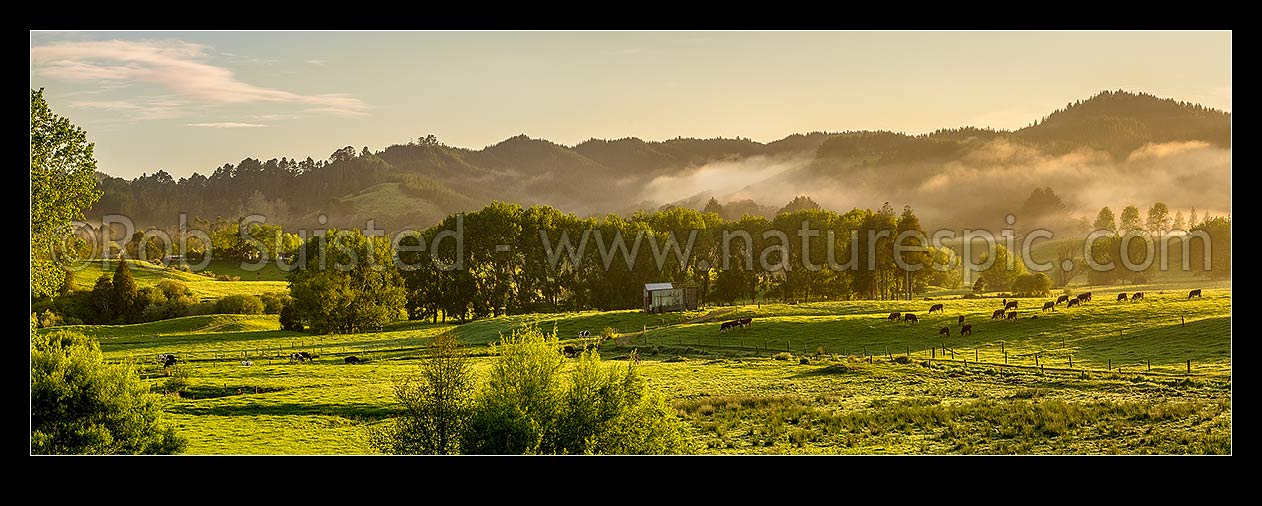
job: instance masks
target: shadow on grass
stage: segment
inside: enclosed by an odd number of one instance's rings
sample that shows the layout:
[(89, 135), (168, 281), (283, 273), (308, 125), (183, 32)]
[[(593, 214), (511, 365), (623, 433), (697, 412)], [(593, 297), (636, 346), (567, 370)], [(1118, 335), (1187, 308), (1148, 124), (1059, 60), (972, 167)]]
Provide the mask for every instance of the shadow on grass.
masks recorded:
[(395, 415), (397, 411), (389, 407), (363, 403), (334, 404), (324, 403), (277, 403), (257, 404), (249, 403), (230, 405), (204, 406), (185, 404), (173, 406), (167, 410), (173, 413), (202, 416), (284, 416), (307, 415), (339, 416), (347, 418), (357, 417), (375, 420)]

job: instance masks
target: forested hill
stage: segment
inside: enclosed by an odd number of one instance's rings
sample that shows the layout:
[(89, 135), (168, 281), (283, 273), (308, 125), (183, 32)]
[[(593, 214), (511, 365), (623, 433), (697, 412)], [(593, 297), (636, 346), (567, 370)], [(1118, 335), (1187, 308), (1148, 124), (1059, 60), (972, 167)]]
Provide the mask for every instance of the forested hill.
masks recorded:
[[(913, 192), (924, 190), (915, 186), (944, 167), (968, 162), (997, 145), (1018, 146), (1051, 157), (1084, 149), (1100, 152), (1108, 159), (1124, 161), (1130, 153), (1149, 144), (1198, 141), (1213, 149), (1230, 150), (1230, 114), (1198, 105), (1117, 90), (1072, 103), (1016, 131), (963, 127), (919, 135), (872, 131), (796, 134), (765, 144), (746, 139), (707, 139), (679, 138), (662, 141), (592, 139), (571, 147), (520, 135), (478, 150), (447, 146), (431, 136), (376, 151), (348, 146), (335, 151), (326, 159), (248, 159), (178, 180), (162, 170), (129, 181), (98, 174), (103, 196), (89, 213), (90, 220), (108, 213), (126, 214), (142, 225), (173, 226), (180, 212), (208, 218), (258, 213), (289, 227), (314, 226), (318, 215), (327, 215), (331, 226), (363, 226), (368, 218), (387, 229), (430, 226), (452, 212), (477, 209), (490, 200), (546, 204), (582, 215), (631, 212), (672, 203), (700, 208), (713, 196), (721, 202), (743, 202), (739, 208), (764, 214), (797, 193), (812, 195), (827, 207), (869, 207), (883, 199), (919, 205)], [(955, 215), (928, 202), (926, 216), (940, 222), (968, 221), (974, 214), (999, 212), (974, 206), (965, 214)], [(1014, 189), (1009, 193), (1023, 197), (1039, 184)], [(826, 194), (832, 187), (863, 192)], [(989, 199), (993, 206), (1009, 205), (1002, 199)]]

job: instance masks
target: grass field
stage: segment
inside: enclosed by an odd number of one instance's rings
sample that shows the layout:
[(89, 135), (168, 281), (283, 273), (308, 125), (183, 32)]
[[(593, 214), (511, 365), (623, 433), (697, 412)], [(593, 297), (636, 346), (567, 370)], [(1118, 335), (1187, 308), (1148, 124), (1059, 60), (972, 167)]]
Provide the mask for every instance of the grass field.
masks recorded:
[[(214, 315), (189, 317), (137, 325), (72, 327), (98, 338), (108, 361), (135, 360), (156, 392), (166, 380), (153, 358), (159, 353), (179, 354), (190, 374), (191, 386), (182, 396), (166, 395), (167, 410), (197, 454), (285, 454), (368, 453), (363, 429), (392, 414), (391, 381), (414, 371), (423, 346), (437, 333), (454, 328), (477, 356), (476, 371), (489, 365), (490, 342), (522, 323), (535, 323), (573, 342), (578, 330), (616, 329), (620, 339), (603, 342), (602, 355), (614, 361), (638, 349), (646, 378), (669, 398), (687, 424), (695, 451), (715, 453), (1231, 453), (1231, 290), (1205, 283), (1204, 298), (1187, 300), (1184, 288), (1145, 286), (1147, 301), (1114, 303), (1116, 289), (1096, 289), (1086, 307), (1040, 312), (1042, 299), (1019, 299), (1019, 321), (990, 321), (999, 300), (943, 298), (932, 301), (862, 301), (714, 308), (726, 312), (701, 322), (710, 311), (649, 315), (636, 311), (520, 315), (482, 320), (458, 326), (401, 321), (376, 333), (318, 336), (280, 330), (275, 316)], [(751, 327), (719, 334), (719, 321), (745, 316), (754, 318)], [(293, 350), (319, 353), (313, 364), (293, 364), (284, 358)], [(891, 311), (917, 313), (920, 324), (885, 321)], [(974, 325), (974, 335), (958, 337), (957, 315)], [(944, 314), (925, 315), (930, 303), (944, 303)], [(353, 354), (369, 362), (345, 366), (343, 358)], [(952, 328), (951, 338), (937, 336), (943, 325)]]
[[(241, 270), (237, 262), (213, 261), (207, 269), (217, 274), (239, 275), (241, 281), (218, 281), (196, 273), (186, 272), (164, 267), (147, 262), (129, 260), (129, 265), (138, 288), (155, 285), (163, 279), (173, 279), (183, 282), (201, 299), (217, 299), (228, 295), (247, 294), (258, 294), (266, 292), (287, 291), (288, 286), (283, 273), (273, 263), (260, 271), (261, 281), (256, 279), (255, 273), (249, 273)], [(75, 272), (75, 287), (79, 290), (91, 290), (99, 277), (103, 274), (112, 274), (117, 266), (117, 260), (97, 260), (86, 264), (82, 269)]]

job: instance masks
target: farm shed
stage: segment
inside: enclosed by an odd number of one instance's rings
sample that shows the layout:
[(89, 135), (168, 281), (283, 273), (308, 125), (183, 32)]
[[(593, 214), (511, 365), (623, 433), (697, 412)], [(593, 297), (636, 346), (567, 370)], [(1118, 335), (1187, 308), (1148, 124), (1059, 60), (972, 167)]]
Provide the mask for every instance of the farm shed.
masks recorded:
[(696, 310), (698, 306), (698, 288), (694, 285), (688, 284), (677, 287), (668, 282), (661, 283), (648, 283), (644, 285), (643, 297), (644, 303), (644, 312), (655, 313), (688, 310)]

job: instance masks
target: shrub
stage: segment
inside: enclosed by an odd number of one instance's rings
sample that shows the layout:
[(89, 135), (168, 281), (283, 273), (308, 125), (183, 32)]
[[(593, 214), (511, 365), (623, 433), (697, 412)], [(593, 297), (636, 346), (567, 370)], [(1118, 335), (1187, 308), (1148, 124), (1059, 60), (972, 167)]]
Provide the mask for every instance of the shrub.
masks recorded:
[(470, 357), (460, 348), (458, 339), (454, 332), (446, 332), (437, 336), (429, 347), (426, 359), (422, 361), (414, 374), (396, 381), (394, 391), (396, 400), (402, 405), (403, 413), (369, 434), (369, 442), (375, 449), (392, 454), (459, 454), (460, 440), (469, 418), (471, 403), (471, 386), (474, 380)]
[(215, 305), (215, 312), (221, 314), (262, 314), (264, 307), (262, 301), (257, 297), (250, 295), (229, 295), (219, 300)]
[(187, 390), (190, 385), (190, 374), (186, 367), (176, 365), (172, 367), (167, 378), (163, 384), (164, 393), (178, 395)]
[(499, 354), (487, 375), (487, 382), (476, 397), (468, 425), (461, 438), (461, 449), (466, 453), (493, 454), (652, 454), (679, 453), (686, 450), (682, 423), (660, 395), (650, 389), (636, 369), (636, 360), (628, 360), (624, 365), (603, 367), (597, 350), (590, 349), (581, 354), (578, 363), (568, 377), (563, 374), (565, 359), (559, 353), (556, 332), (545, 334), (531, 325), (515, 331), (497, 347)]
[(787, 361), (792, 359), (793, 357), (792, 353), (788, 352), (781, 352), (772, 356), (773, 359), (781, 361)]
[(50, 310), (46, 310), (39, 314), (38, 323), (40, 328), (44, 328), (57, 326), (64, 324), (62, 317), (54, 313)]
[(296, 309), (292, 304), (284, 306), (280, 311), (279, 318), (283, 330), (295, 331), (300, 332), (304, 330), (304, 327), (300, 319)]
[(896, 356), (891, 360), (895, 363), (900, 364), (909, 364), (913, 361), (907, 356)]
[(286, 292), (267, 292), (259, 295), (260, 300), (264, 303), (264, 314), (280, 314), (285, 307), (292, 304), (292, 299)]
[(214, 278), (217, 281), (239, 281), (241, 277), (234, 275), (220, 274), (222, 275), (215, 275)]
[(31, 453), (36, 454), (167, 454), (180, 452), (186, 444), (163, 419), (164, 413), (131, 365), (112, 365), (104, 363), (96, 341), (76, 332), (53, 331), (31, 334)]

